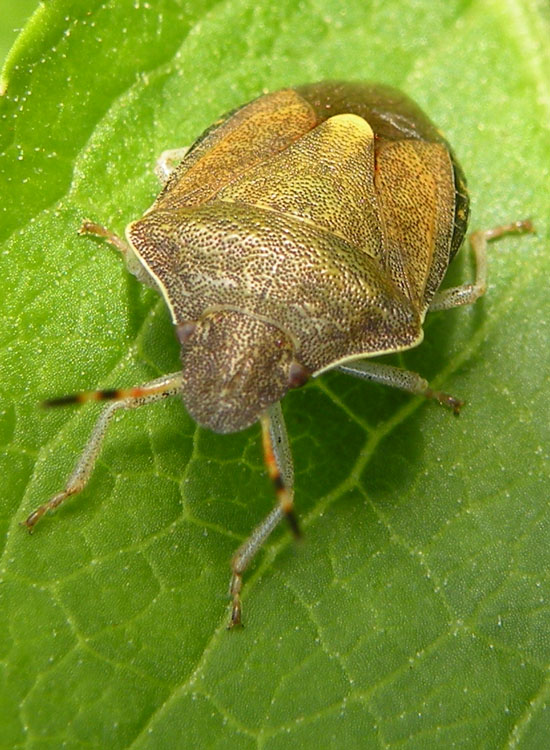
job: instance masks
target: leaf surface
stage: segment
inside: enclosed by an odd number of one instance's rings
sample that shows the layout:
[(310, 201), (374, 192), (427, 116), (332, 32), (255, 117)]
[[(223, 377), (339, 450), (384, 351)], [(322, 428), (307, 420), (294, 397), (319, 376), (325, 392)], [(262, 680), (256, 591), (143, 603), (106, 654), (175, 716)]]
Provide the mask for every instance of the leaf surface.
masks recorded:
[[(549, 732), (550, 619), (549, 410), (550, 330), (548, 207), (550, 98), (549, 15), (545, 5), (521, 0), (338, 2), (131, 0), (54, 0), (40, 6), (12, 49), (3, 69), (0, 130), (1, 442), (0, 747), (11, 748), (335, 748), (543, 747)], [(407, 367), (468, 402), (459, 419), (429, 402), (332, 373), (287, 396), (284, 405), (296, 466), (296, 501), (306, 538), (298, 545), (280, 528), (245, 577), (243, 631), (226, 632), (229, 557), (274, 502), (261, 458), (258, 427), (224, 437), (198, 429), (177, 400), (126, 413), (113, 425), (88, 488), (27, 536), (17, 523), (63, 485), (99, 413), (96, 406), (42, 412), (40, 399), (81, 389), (137, 384), (178, 369), (178, 351), (163, 301), (128, 275), (114, 251), (76, 232), (85, 217), (119, 232), (150, 205), (158, 189), (152, 166), (162, 150), (189, 144), (220, 115), (266, 90), (325, 78), (370, 79), (398, 86), (415, 98), (450, 139), (469, 180), (474, 229), (532, 216), (538, 235), (506, 238), (490, 247), (488, 295), (473, 307), (429, 316), (423, 345), (388, 361)], [(459, 253), (445, 284), (457, 284), (473, 276), (468, 252)]]

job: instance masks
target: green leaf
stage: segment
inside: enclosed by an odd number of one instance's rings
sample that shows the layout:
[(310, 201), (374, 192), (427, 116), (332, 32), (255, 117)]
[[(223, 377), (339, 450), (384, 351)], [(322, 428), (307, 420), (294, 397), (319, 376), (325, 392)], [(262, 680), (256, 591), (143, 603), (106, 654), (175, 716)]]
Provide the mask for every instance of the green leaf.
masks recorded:
[(17, 2), (4, 2), (2, 5), (2, 24), (0, 27), (0, 61), (3, 61), (18, 34), (25, 22), (35, 9), (37, 4), (36, 0), (17, 0)]
[[(550, 651), (549, 379), (550, 259), (548, 216), (550, 89), (548, 6), (524, 0), (336, 2), (168, 0), (52, 0), (41, 5), (18, 39), (3, 69), (1, 111), (1, 412), (2, 538), (0, 633), (0, 746), (4, 748), (354, 748), (545, 747), (549, 733)], [(31, 538), (18, 525), (28, 512), (62, 488), (98, 414), (96, 406), (40, 411), (41, 398), (98, 386), (134, 385), (178, 368), (178, 351), (164, 303), (127, 274), (114, 250), (76, 233), (83, 217), (99, 221), (118, 233), (149, 206), (158, 188), (152, 165), (162, 149), (190, 144), (217, 116), (268, 89), (327, 78), (374, 79), (396, 85), (412, 95), (447, 134), (469, 179), (476, 229), (532, 216), (538, 235), (503, 239), (490, 247), (488, 295), (473, 307), (430, 315), (423, 345), (394, 359), (468, 402), (458, 420), (435, 404), (337, 374), (327, 374), (284, 400), (296, 468), (296, 501), (306, 538), (296, 545), (284, 527), (277, 531), (244, 579), (244, 630), (226, 631), (228, 564), (232, 552), (274, 503), (262, 463), (258, 428), (222, 437), (197, 428), (176, 400), (126, 414), (113, 425), (88, 488), (39, 525)], [(471, 258), (463, 251), (449, 273), (449, 285), (472, 277)]]

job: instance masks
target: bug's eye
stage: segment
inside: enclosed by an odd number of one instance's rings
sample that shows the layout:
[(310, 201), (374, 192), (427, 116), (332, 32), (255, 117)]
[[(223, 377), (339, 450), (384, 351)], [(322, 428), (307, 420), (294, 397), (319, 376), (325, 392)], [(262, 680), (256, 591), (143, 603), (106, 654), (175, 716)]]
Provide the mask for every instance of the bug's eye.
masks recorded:
[(298, 388), (305, 384), (309, 378), (310, 374), (308, 370), (297, 361), (293, 361), (290, 366), (289, 371), (288, 383), (290, 388)]
[(176, 333), (179, 340), (182, 345), (186, 345), (189, 344), (191, 338), (196, 329), (197, 325), (194, 321), (187, 321), (184, 323), (176, 326)]

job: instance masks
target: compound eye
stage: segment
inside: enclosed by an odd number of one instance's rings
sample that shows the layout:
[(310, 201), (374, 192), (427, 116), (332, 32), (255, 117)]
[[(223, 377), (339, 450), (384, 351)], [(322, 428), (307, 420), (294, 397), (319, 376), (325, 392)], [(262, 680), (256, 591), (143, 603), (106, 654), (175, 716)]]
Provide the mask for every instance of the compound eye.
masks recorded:
[(288, 382), (290, 388), (297, 388), (302, 386), (306, 383), (310, 376), (309, 371), (297, 361), (293, 361), (290, 366)]
[(193, 321), (187, 321), (183, 323), (176, 326), (176, 332), (178, 339), (183, 346), (188, 345), (197, 327), (197, 323)]

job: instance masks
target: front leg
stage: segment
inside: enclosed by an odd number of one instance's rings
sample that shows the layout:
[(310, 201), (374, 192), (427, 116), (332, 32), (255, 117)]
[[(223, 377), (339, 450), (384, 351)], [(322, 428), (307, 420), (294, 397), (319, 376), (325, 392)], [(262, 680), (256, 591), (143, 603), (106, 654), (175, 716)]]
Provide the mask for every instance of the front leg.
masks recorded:
[(88, 220), (84, 220), (79, 230), (79, 235), (94, 235), (103, 238), (121, 253), (127, 269), (131, 273), (142, 283), (153, 288), (157, 289), (156, 283), (138, 259), (133, 249), (128, 243), (113, 232), (102, 225)]
[(230, 595), (232, 599), (231, 616), (228, 629), (241, 624), (241, 604), (242, 576), (252, 560), (281, 520), (286, 517), (295, 536), (299, 536), (299, 529), (293, 506), (294, 493), (293, 489), (294, 477), (293, 462), (280, 403), (275, 403), (261, 417), (264, 457), (267, 469), (275, 488), (278, 502), (276, 506), (243, 543), (237, 550), (231, 561), (232, 575), (230, 583)]
[(181, 392), (181, 373), (177, 372), (170, 375), (163, 376), (143, 385), (131, 388), (101, 391), (93, 391), (57, 398), (46, 402), (45, 406), (57, 406), (90, 401), (109, 400), (113, 401), (101, 413), (83, 450), (74, 468), (67, 481), (64, 489), (30, 513), (22, 525), (32, 532), (38, 521), (47, 513), (54, 510), (68, 498), (81, 492), (87, 485), (99, 456), (109, 424), (117, 411), (123, 409), (133, 409), (156, 402), (170, 396), (176, 395)]

